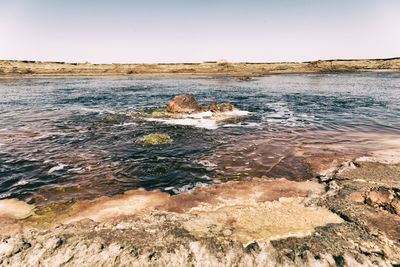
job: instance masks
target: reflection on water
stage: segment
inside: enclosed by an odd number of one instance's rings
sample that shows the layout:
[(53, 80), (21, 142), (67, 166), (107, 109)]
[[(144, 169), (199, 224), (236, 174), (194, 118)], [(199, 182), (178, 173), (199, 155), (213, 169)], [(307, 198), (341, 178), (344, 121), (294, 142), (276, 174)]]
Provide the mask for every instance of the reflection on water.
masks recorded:
[[(79, 199), (93, 199), (103, 195), (110, 196), (137, 188), (158, 189), (174, 194), (189, 190), (196, 186), (202, 186), (227, 180), (244, 179), (254, 176), (286, 177), (295, 181), (312, 177), (312, 171), (298, 154), (300, 145), (306, 143), (352, 143), (363, 142), (359, 137), (351, 138), (338, 132), (365, 132), (397, 135), (400, 131), (400, 101), (399, 74), (380, 74), (306, 75), (287, 75), (258, 78), (249, 83), (237, 82), (232, 79), (182, 78), (150, 78), (142, 79), (120, 78), (69, 78), (0, 80), (0, 198), (20, 198), (36, 204), (63, 203)], [(230, 102), (240, 109), (251, 112), (245, 121), (217, 122), (215, 129), (168, 124), (146, 120), (146, 113), (163, 106), (177, 94), (193, 94), (200, 103), (207, 104), (214, 100), (218, 102)], [(174, 140), (174, 144), (150, 147), (143, 146), (137, 140), (150, 133), (166, 133)]]

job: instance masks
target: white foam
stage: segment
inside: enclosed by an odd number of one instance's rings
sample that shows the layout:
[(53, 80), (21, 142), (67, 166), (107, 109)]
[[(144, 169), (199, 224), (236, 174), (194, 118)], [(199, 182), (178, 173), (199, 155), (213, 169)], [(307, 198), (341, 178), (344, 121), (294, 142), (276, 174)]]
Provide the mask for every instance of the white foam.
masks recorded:
[(71, 110), (75, 111), (77, 110), (82, 111), (86, 113), (91, 112), (103, 114), (105, 113), (109, 113), (113, 114), (115, 111), (109, 109), (99, 108), (90, 108), (78, 105), (71, 106)]
[(164, 190), (171, 190), (175, 188), (172, 186), (164, 188)]
[(198, 187), (207, 187), (210, 185), (205, 183), (200, 182), (196, 182), (198, 183), (185, 185), (184, 186), (177, 188), (172, 188), (172, 190), (175, 194), (179, 194), (191, 191)]
[(54, 172), (55, 171), (56, 171), (60, 170), (65, 169), (63, 168), (67, 166), (61, 163), (60, 164), (56, 166), (51, 168), (48, 172), (48, 174), (50, 174)]
[(122, 124), (124, 126), (137, 125), (137, 123), (133, 122), (126, 122)]
[(267, 104), (268, 107), (274, 110), (274, 111), (263, 115), (263, 119), (270, 124), (275, 125), (282, 125), (292, 127), (301, 127), (310, 124), (314, 122), (315, 118), (314, 116), (303, 113), (297, 114), (290, 110), (286, 103), (282, 102), (275, 103), (271, 103)]
[(197, 160), (199, 161), (194, 161), (197, 163), (207, 167), (217, 167), (217, 165), (207, 160)]
[(259, 127), (262, 125), (259, 123), (251, 122), (249, 123), (245, 123), (229, 124), (225, 124), (222, 126), (227, 128), (230, 127), (243, 127), (254, 128)]
[(149, 118), (146, 120), (151, 121), (159, 122), (172, 125), (193, 126), (193, 127), (209, 129), (216, 129), (218, 128), (217, 121), (212, 119), (193, 119), (189, 118), (175, 119), (163, 119), (153, 118)]
[(217, 168), (217, 165), (207, 160), (198, 160), (200, 161), (196, 161), (194, 162), (202, 165), (207, 168), (205, 169), (207, 170), (211, 170), (215, 168), (216, 166)]
[(13, 186), (19, 186), (23, 185), (28, 184), (28, 181), (23, 179), (19, 181)]
[(210, 111), (206, 111), (208, 112), (204, 112), (193, 114), (191, 114), (187, 116), (188, 118), (201, 119), (209, 117), (210, 117), (214, 114)]
[(248, 111), (234, 110), (235, 111), (219, 113), (216, 114), (210, 111), (193, 114), (185, 115), (180, 118), (146, 118), (147, 121), (152, 121), (159, 122), (172, 125), (193, 126), (194, 127), (208, 129), (218, 129), (218, 121), (224, 120), (230, 117), (239, 117), (246, 116), (250, 113)]
[(235, 110), (233, 111), (221, 113), (228, 116), (248, 116), (250, 112), (248, 111), (239, 110)]
[(8, 193), (4, 193), (0, 194), (0, 199), (6, 198), (10, 196), (12, 194), (10, 193), (6, 192)]
[(80, 167), (76, 168), (73, 168), (68, 170), (67, 172), (78, 173), (84, 173), (85, 171), (85, 169)]

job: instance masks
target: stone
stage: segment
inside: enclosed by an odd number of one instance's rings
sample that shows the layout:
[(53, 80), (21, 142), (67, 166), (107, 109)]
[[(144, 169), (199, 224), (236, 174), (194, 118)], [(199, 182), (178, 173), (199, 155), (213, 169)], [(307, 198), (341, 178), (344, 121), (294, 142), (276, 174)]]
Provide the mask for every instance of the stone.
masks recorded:
[(394, 198), (391, 203), (391, 205), (392, 209), (395, 214), (400, 215), (400, 199)]
[(207, 110), (215, 113), (218, 112), (229, 112), (234, 110), (235, 109), (233, 105), (229, 103), (223, 103), (218, 105), (214, 100), (210, 105), (209, 105)]
[(219, 109), (217, 104), (214, 100), (208, 107), (208, 111), (215, 112), (219, 111)]
[(218, 106), (218, 111), (221, 112), (229, 112), (234, 110), (234, 106), (232, 104), (228, 103), (224, 103), (219, 105)]
[(365, 200), (364, 194), (360, 192), (355, 192), (350, 195), (351, 200), (352, 200), (356, 202), (363, 203)]
[(105, 121), (110, 122), (114, 122), (118, 120), (118, 115), (114, 114), (112, 115), (107, 115), (104, 119)]
[(156, 109), (154, 110), (153, 110), (150, 116), (150, 117), (155, 118), (160, 118), (164, 117), (164, 110), (162, 109)]
[(168, 102), (167, 106), (166, 111), (172, 113), (182, 113), (187, 114), (194, 113), (202, 111), (202, 108), (192, 95), (179, 95), (174, 98), (174, 99), (169, 102)]
[(201, 106), (195, 99), (192, 95), (178, 95), (172, 100), (167, 104), (166, 112), (172, 114), (170, 113), (179, 114), (189, 114), (210, 111), (214, 113), (218, 113), (229, 112), (235, 110), (234, 106), (230, 103), (226, 103), (218, 104), (214, 101), (208, 106)]
[(393, 197), (389, 192), (380, 190), (378, 191), (373, 191), (367, 194), (366, 203), (371, 206), (374, 207), (384, 207), (390, 203)]
[(236, 77), (235, 80), (238, 81), (252, 81), (252, 77), (247, 76), (243, 76), (241, 77)]

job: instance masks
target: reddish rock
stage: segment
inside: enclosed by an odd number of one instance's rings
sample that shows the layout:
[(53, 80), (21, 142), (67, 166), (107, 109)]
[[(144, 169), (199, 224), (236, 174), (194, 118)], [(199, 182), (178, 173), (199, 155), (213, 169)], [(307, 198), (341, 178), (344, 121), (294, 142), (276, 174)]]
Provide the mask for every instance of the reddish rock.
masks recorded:
[(233, 105), (229, 103), (223, 103), (218, 105), (214, 100), (209, 106), (201, 106), (195, 99), (192, 95), (177, 95), (174, 99), (170, 101), (167, 105), (166, 111), (170, 113), (174, 113), (187, 114), (209, 111), (216, 113), (221, 112), (229, 112), (235, 109)]
[(228, 112), (233, 111), (234, 107), (232, 104), (228, 103), (224, 103), (219, 105), (218, 106), (218, 111), (221, 112)]
[(208, 110), (212, 112), (218, 112), (219, 110), (217, 103), (214, 101), (208, 106)]
[(167, 105), (166, 111), (172, 113), (194, 113), (202, 111), (202, 108), (192, 95), (179, 95), (174, 98), (174, 99), (170, 101)]
[(366, 200), (367, 204), (374, 207), (380, 206), (383, 207), (389, 204), (390, 204), (391, 201), (393, 197), (388, 191), (373, 191), (369, 193), (368, 194)]
[(364, 194), (360, 192), (355, 192), (351, 194), (350, 197), (353, 201), (358, 202), (359, 202), (363, 203), (365, 200)]
[(214, 100), (208, 107), (208, 111), (214, 112), (229, 112), (234, 110), (235, 109), (233, 105), (229, 103), (223, 103), (218, 105)]
[(210, 110), (209, 109), (207, 106), (201, 106), (201, 110), (202, 112), (206, 112)]
[(393, 208), (394, 212), (398, 215), (400, 215), (400, 200), (396, 198), (392, 200), (391, 205)]

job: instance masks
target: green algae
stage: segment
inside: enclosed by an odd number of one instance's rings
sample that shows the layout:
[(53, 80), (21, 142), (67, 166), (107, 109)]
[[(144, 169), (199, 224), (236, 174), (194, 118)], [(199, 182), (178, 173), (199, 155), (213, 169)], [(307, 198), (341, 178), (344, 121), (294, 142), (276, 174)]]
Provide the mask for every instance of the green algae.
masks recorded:
[(155, 118), (160, 118), (165, 117), (164, 110), (165, 109), (156, 109), (154, 110), (153, 110), (150, 116), (150, 117)]
[(71, 209), (73, 203), (69, 202), (67, 203), (53, 203), (47, 206), (43, 207), (38, 207), (31, 216), (25, 219), (25, 222), (32, 227), (39, 228), (45, 228), (49, 226), (56, 221), (56, 219), (61, 217), (66, 216)]
[(166, 134), (155, 133), (147, 135), (140, 139), (140, 142), (144, 144), (144, 145), (151, 146), (165, 144), (171, 144), (173, 141), (170, 136)]
[(120, 117), (116, 114), (112, 114), (114, 115), (107, 115), (104, 119), (104, 121), (109, 122), (116, 122), (119, 118)]

